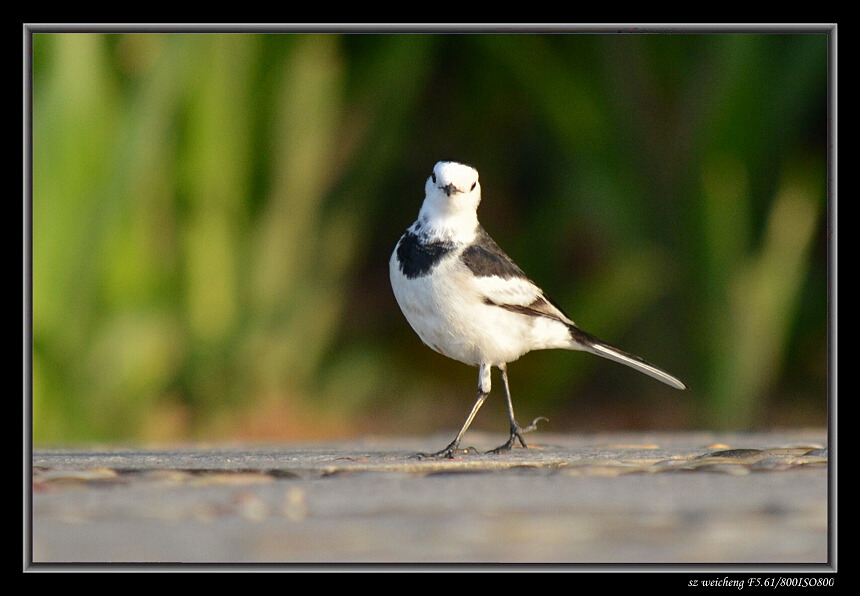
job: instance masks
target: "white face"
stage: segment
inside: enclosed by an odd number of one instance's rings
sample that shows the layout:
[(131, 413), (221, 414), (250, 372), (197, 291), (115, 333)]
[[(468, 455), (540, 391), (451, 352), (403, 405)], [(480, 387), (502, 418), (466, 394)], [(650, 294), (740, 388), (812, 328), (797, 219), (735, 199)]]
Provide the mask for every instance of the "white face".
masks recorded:
[(425, 184), (426, 199), (432, 203), (434, 215), (445, 217), (455, 217), (461, 214), (475, 213), (480, 202), (481, 192), (477, 170), (467, 165), (455, 162), (440, 161), (434, 167), (433, 172)]
[(456, 162), (439, 161), (434, 167), (433, 172), (428, 180), (428, 189), (432, 187), (444, 192), (449, 196), (456, 194), (474, 192), (478, 190), (478, 171), (467, 165)]

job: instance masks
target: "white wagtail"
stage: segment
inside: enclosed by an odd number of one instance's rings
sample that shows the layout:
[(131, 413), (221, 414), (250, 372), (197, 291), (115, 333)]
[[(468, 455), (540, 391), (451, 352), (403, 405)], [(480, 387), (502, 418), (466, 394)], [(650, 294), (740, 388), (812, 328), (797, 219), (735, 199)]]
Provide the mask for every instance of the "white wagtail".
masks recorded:
[(537, 419), (524, 429), (515, 421), (507, 375), (507, 364), (534, 350), (558, 348), (587, 351), (629, 366), (678, 389), (686, 389), (684, 383), (640, 358), (616, 348), (583, 331), (550, 300), (497, 245), (478, 222), (477, 213), (481, 192), (477, 170), (467, 165), (450, 161), (442, 161), (436, 164), (425, 185), (425, 198), (417, 219), (400, 238), (390, 259), (390, 278), (396, 300), (410, 325), (426, 345), (445, 356), (479, 368), (477, 400), (457, 436), (446, 448), (431, 456), (451, 458), (457, 451), (461, 440), (491, 390), (491, 370), (494, 365), (501, 371), (510, 423), (510, 439), (492, 452), (509, 450), (518, 439), (523, 448), (527, 446), (521, 434), (534, 429)]

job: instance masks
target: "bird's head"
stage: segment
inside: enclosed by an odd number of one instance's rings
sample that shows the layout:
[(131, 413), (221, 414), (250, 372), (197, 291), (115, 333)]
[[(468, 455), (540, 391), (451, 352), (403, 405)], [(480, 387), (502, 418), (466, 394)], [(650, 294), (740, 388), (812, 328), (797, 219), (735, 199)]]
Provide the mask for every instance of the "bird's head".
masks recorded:
[(439, 161), (435, 166), (425, 185), (425, 199), (422, 212), (430, 225), (446, 228), (459, 228), (456, 234), (473, 232), (477, 222), (477, 209), (481, 199), (481, 189), (477, 170), (467, 164), (451, 161)]
[(454, 202), (467, 203), (480, 199), (480, 187), (477, 170), (470, 166), (462, 163), (451, 161), (440, 161), (435, 165), (431, 174), (426, 183), (425, 190), (428, 197), (432, 195), (443, 195)]

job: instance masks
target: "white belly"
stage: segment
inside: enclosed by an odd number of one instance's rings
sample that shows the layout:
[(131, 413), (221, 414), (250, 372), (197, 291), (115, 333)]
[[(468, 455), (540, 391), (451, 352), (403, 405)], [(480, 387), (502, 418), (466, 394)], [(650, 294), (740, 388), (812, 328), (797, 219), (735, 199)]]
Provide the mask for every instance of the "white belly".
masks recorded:
[(441, 261), (430, 275), (408, 279), (401, 273), (393, 254), (390, 264), (391, 282), (395, 297), (405, 317), (424, 343), (439, 353), (470, 365), (490, 364), (496, 366), (516, 360), (528, 351), (538, 349), (570, 347), (570, 337), (564, 325), (551, 319), (520, 314), (486, 303), (470, 272), (460, 262), (458, 256), (452, 254)]

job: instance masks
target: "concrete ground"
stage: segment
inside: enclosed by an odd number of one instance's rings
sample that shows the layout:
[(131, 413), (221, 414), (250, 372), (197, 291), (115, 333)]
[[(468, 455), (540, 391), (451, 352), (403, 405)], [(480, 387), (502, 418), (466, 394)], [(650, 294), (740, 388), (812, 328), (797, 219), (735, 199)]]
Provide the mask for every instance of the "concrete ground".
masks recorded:
[(24, 499), (30, 523), (26, 530), (25, 567), (38, 570), (68, 563), (171, 564), (420, 564), (549, 563), (575, 569), (591, 565), (709, 565), (742, 564), (825, 572), (832, 569), (831, 485), (828, 473), (828, 436), (824, 429), (743, 434), (694, 433), (577, 435), (527, 434), (533, 448), (500, 455), (482, 453), (500, 443), (502, 437), (469, 433), (464, 443), (478, 450), (451, 460), (416, 459), (416, 452), (441, 449), (451, 437), (372, 438), (315, 444), (244, 445), (239, 444), (36, 449), (32, 457), (32, 488)]

